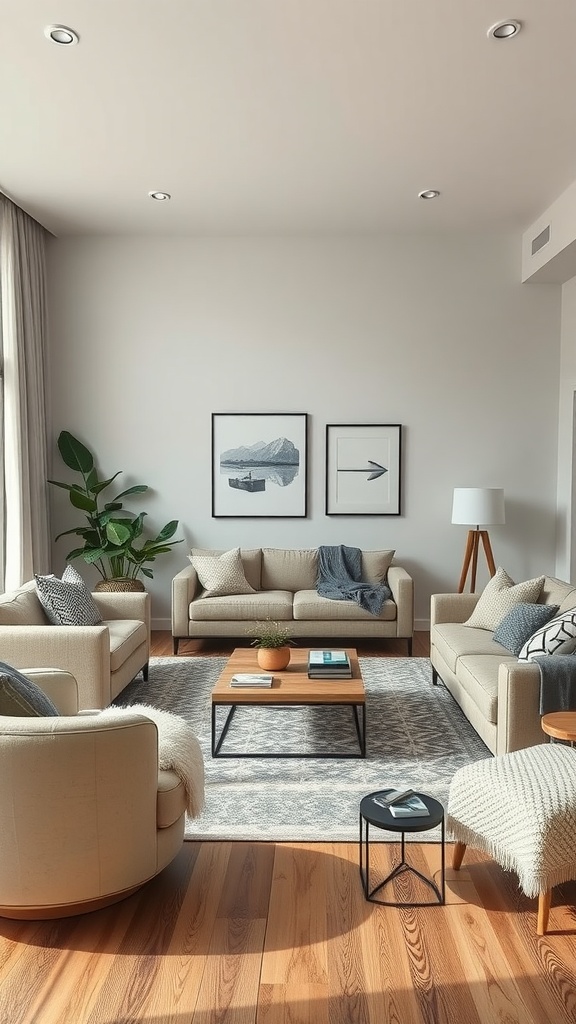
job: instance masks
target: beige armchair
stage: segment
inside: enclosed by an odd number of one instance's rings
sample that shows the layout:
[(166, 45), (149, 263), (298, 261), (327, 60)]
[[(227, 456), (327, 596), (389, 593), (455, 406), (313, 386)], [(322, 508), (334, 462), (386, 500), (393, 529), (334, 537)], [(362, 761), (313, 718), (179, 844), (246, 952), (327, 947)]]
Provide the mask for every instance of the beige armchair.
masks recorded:
[(78, 705), (76, 681), (70, 674), (58, 670), (26, 669), (24, 673), (44, 690), (64, 717), (0, 717), (0, 917), (38, 919), (69, 916), (100, 908), (125, 898), (163, 869), (179, 853), (184, 835), (186, 792), (177, 773), (158, 769), (158, 737), (156, 724), (140, 714), (126, 714), (120, 722), (102, 721), (97, 714), (76, 715)]
[(24, 666), (35, 667), (50, 665), (70, 673), (77, 680), (79, 709), (106, 707), (141, 670), (147, 680), (150, 643), (150, 597), (148, 593), (93, 593), (93, 598), (101, 613), (103, 622), (94, 626), (53, 626), (48, 620), (36, 593), (36, 584), (32, 580), (17, 590), (0, 596), (0, 660), (20, 669)]

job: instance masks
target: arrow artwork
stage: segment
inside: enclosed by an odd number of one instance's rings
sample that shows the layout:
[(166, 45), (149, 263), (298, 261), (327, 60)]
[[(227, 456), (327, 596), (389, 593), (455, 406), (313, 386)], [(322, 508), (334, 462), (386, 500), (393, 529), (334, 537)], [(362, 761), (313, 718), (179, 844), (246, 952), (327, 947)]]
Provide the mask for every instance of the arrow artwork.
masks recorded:
[(363, 468), (341, 469), (336, 470), (339, 473), (349, 473), (353, 472), (368, 473), (367, 481), (378, 479), (389, 470), (373, 460), (368, 459), (367, 461), (370, 467), (369, 469)]

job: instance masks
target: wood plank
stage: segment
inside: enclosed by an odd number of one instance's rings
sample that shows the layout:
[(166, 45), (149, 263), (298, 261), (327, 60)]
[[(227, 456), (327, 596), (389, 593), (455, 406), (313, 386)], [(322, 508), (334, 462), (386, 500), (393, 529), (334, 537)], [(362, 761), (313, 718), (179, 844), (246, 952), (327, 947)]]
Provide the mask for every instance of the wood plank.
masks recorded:
[(327, 985), (326, 883), (327, 859), (330, 855), (326, 849), (310, 844), (277, 844), (270, 900), (265, 950), (263, 959), (261, 980), (263, 984), (304, 984)]

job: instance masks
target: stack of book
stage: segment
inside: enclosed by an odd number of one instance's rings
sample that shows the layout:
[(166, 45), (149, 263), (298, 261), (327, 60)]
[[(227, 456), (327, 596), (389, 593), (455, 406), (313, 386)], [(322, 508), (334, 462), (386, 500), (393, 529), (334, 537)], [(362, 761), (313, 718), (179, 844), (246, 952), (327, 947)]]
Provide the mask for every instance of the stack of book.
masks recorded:
[(230, 684), (233, 687), (249, 687), (268, 688), (272, 686), (273, 676), (268, 674), (248, 673), (237, 673), (232, 676)]
[(308, 677), (317, 679), (324, 678), (352, 678), (352, 670), (349, 658), (345, 650), (311, 650), (309, 654), (308, 663)]

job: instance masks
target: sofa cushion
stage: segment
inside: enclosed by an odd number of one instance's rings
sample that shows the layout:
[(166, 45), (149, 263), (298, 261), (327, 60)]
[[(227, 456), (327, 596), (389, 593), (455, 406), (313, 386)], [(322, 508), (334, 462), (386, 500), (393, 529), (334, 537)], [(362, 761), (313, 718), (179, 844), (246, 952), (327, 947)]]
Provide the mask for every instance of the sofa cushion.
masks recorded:
[(372, 551), (362, 551), (362, 580), (373, 585), (378, 585), (383, 583), (387, 583), (387, 574), (395, 553), (395, 550), (376, 550)]
[(16, 717), (39, 717), (58, 716), (59, 712), (55, 705), (38, 685), (16, 669), (8, 664), (0, 662), (0, 715)]
[(177, 773), (169, 768), (158, 772), (157, 809), (157, 819), (156, 823), (158, 828), (168, 828), (177, 821), (187, 810), (187, 797), (184, 783)]
[(337, 600), (328, 599), (319, 595), (316, 590), (301, 590), (294, 594), (294, 620), (308, 620), (381, 621), (395, 621), (397, 611), (395, 603), (391, 600), (385, 601), (380, 614), (375, 615), (360, 607), (355, 601)]
[(558, 604), (560, 614), (576, 605), (576, 587), (572, 584), (563, 581), (553, 577), (545, 577), (544, 583), (538, 601), (541, 604)]
[(110, 639), (110, 668), (113, 673), (123, 665), (130, 655), (136, 651), (141, 644), (146, 644), (148, 640), (148, 631), (145, 623), (139, 620), (117, 619), (113, 620), (104, 620), (103, 624), (108, 628)]
[(227, 596), (199, 598), (191, 602), (189, 606), (189, 617), (191, 622), (226, 621), (247, 621), (272, 619), (285, 621), (292, 620), (293, 594), (288, 591), (263, 591), (258, 593), (239, 596)]
[(10, 592), (0, 596), (0, 625), (48, 625), (49, 621), (36, 592), (36, 581), (31, 581), (16, 591)]
[(82, 576), (72, 565), (67, 565), (61, 579), (53, 574), (47, 575), (35, 574), (35, 578), (38, 597), (46, 613), (48, 619), (52, 625), (69, 626), (96, 625), (101, 623), (102, 617)]
[(529, 603), (536, 603), (541, 592), (544, 581), (544, 576), (528, 580), (516, 585), (503, 568), (498, 567), (496, 573), (490, 580), (480, 596), (472, 615), (466, 621), (463, 625), (494, 631), (513, 606), (522, 602)]
[(253, 593), (254, 589), (247, 580), (244, 571), (239, 548), (234, 548), (219, 555), (201, 554), (193, 554), (189, 556), (201, 584), (208, 596), (240, 595)]
[(460, 659), (458, 665), (458, 681), (469, 696), (475, 703), (484, 719), (493, 724), (497, 724), (498, 698), (498, 677), (500, 665), (504, 662), (516, 663), (516, 659), (509, 654), (505, 657), (497, 655), (475, 655), (465, 656)]
[[(240, 556), (245, 577), (249, 584), (255, 590), (259, 590), (261, 585), (261, 569), (262, 553), (260, 548), (254, 549), (246, 549), (240, 548)], [(192, 556), (201, 555), (214, 555), (218, 556), (225, 553), (224, 549), (205, 549), (192, 547), (189, 557), (192, 562)]]
[(315, 589), (318, 573), (318, 555), (316, 549), (292, 549), (262, 548), (262, 573), (261, 582), (262, 590), (287, 590), (293, 593), (300, 590)]
[(514, 655), (519, 655), (525, 643), (533, 634), (536, 630), (544, 625), (558, 613), (558, 605), (521, 603), (511, 609), (494, 632), (494, 640), (501, 644)]
[(573, 650), (573, 643), (576, 636), (576, 607), (557, 616), (539, 629), (526, 641), (518, 657), (522, 661), (530, 661), (534, 658), (543, 655), (556, 655)]
[(494, 641), (492, 633), (482, 629), (471, 627), (458, 623), (439, 623), (434, 626), (431, 638), (434, 646), (451, 671), (455, 673), (458, 660), (462, 657), (468, 655), (491, 655), (505, 659), (511, 653), (500, 644)]

